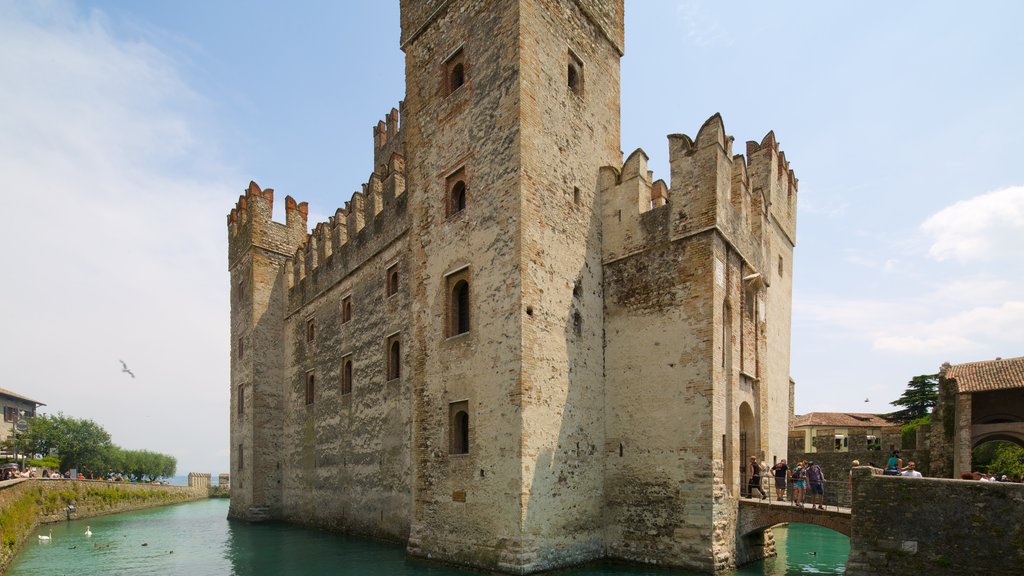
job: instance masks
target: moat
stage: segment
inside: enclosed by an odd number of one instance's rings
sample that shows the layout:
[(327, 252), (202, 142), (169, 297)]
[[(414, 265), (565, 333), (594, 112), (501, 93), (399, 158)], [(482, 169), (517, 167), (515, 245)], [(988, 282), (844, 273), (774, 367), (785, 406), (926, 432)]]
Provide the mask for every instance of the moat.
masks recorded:
[[(214, 499), (199, 502), (49, 525), (53, 535), (50, 543), (42, 544), (32, 537), (8, 571), (11, 576), (70, 574), (159, 574), (201, 576), (297, 575), (331, 573), (349, 575), (461, 576), (474, 573), (407, 559), (402, 546), (279, 524), (252, 524), (226, 520), (228, 500)], [(849, 550), (849, 538), (829, 530), (801, 523), (775, 529), (779, 556), (735, 571), (734, 576), (769, 576), (842, 573)], [(645, 575), (688, 575), (683, 572), (668, 572), (631, 566), (609, 565), (559, 572), (570, 576)], [(92, 538), (83, 536), (87, 526), (91, 527)]]

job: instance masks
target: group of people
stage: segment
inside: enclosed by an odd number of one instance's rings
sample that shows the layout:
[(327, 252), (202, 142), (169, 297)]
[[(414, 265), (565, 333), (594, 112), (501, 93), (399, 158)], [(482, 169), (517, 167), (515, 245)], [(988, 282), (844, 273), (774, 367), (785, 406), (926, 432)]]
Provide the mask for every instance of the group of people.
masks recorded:
[[(811, 499), (810, 506), (824, 511), (824, 492), (825, 476), (819, 464), (813, 461), (801, 461), (795, 466), (791, 468), (787, 463), (786, 459), (782, 459), (769, 470), (774, 479), (774, 486), (778, 501), (785, 501), (786, 484), (788, 479), (792, 481), (793, 490), (792, 505), (800, 507), (804, 506), (807, 493), (810, 489)], [(762, 473), (767, 467), (765, 463), (758, 463), (756, 457), (751, 456), (748, 468), (749, 477), (748, 486), (748, 497), (753, 498), (755, 489), (759, 492), (761, 499), (766, 499), (767, 495), (761, 486)]]

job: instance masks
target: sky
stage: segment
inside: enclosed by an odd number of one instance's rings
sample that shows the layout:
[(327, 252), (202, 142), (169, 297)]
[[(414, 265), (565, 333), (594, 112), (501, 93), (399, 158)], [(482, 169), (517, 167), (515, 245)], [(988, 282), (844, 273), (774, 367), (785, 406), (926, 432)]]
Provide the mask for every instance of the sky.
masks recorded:
[[(95, 420), (123, 447), (164, 452), (178, 458), (178, 472), (228, 472), (229, 336), (226, 216), (250, 180), (310, 204), (310, 223), (324, 220), (366, 181), (372, 167), (372, 126), (404, 97), (404, 57), (398, 46), (398, 2), (176, 0), (171, 2), (0, 0), (0, 195), (3, 280), (0, 284), (0, 386), (46, 403), (41, 412)], [(667, 134), (694, 134), (708, 117), (720, 111), (738, 152), (773, 129), (799, 180), (791, 371), (796, 384), (796, 411), (888, 412), (913, 375), (935, 373), (941, 364), (1024, 356), (1024, 169), (1020, 157), (1024, 120), (1024, 40), (1019, 31), (1024, 4), (1006, 1), (971, 5), (949, 2), (782, 3), (626, 0), (626, 54), (622, 60), (622, 150), (645, 149), (656, 178), (668, 178)], [(120, 372), (122, 358), (137, 377)]]

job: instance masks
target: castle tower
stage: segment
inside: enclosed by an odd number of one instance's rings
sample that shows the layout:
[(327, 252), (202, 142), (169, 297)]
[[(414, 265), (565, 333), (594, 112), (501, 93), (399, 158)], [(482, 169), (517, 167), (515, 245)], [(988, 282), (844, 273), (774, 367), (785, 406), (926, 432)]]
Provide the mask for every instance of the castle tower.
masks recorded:
[(772, 209), (771, 200), (795, 202), (796, 181), (770, 133), (761, 146), (748, 144), (751, 161), (732, 153), (732, 138), (727, 135), (720, 115), (709, 118), (693, 138), (683, 135), (669, 136), (671, 185), (653, 179), (643, 150), (633, 152), (621, 167), (601, 170), (603, 276), (604, 288), (607, 457), (605, 463), (606, 546), (608, 556), (717, 572), (765, 556), (764, 541), (756, 536), (736, 538), (737, 499), (746, 491), (746, 467), (750, 457), (769, 465), (786, 456), (789, 409), (789, 305), (792, 276), (775, 271), (775, 255), (780, 251), (788, 261), (792, 253), (792, 208), (782, 205)]
[(403, 130), (406, 136), (410, 218), (411, 362), (414, 382), (413, 517), (408, 548), (411, 553), (521, 574), (601, 557), (603, 544), (601, 453), (604, 445), (601, 281), (599, 213), (595, 211), (598, 169), (619, 160), (619, 62), (623, 46), (623, 3), (586, 0), (451, 1), (403, 0), (401, 21), (407, 83)]
[(282, 445), (280, 428), (266, 424), (282, 420), (283, 404), (281, 384), (285, 367), (283, 325), (287, 287), (284, 269), (291, 255), (306, 238), (306, 203), (297, 204), (291, 197), (286, 197), (286, 224), (272, 221), (274, 194), (272, 189), (262, 190), (252, 181), (228, 217), (231, 320), (231, 385), (230, 422), (232, 493), (230, 516), (258, 521), (280, 515)]

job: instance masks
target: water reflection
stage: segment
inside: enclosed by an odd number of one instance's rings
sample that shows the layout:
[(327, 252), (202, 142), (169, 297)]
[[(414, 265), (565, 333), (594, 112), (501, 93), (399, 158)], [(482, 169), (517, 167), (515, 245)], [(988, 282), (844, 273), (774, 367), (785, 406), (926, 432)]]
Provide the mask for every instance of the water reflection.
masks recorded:
[[(99, 573), (123, 575), (264, 576), (329, 574), (371, 576), (463, 576), (473, 573), (406, 558), (402, 546), (279, 524), (252, 524), (227, 520), (227, 500), (212, 500), (49, 525), (53, 535), (50, 543), (40, 543), (33, 535), (7, 572), (13, 576)], [(771, 576), (842, 573), (849, 549), (847, 537), (817, 526), (796, 524), (774, 529), (778, 557), (740, 569), (732, 576)], [(636, 566), (600, 565), (558, 573), (567, 576), (694, 576), (690, 574)], [(93, 537), (83, 536), (87, 525), (91, 526)]]

